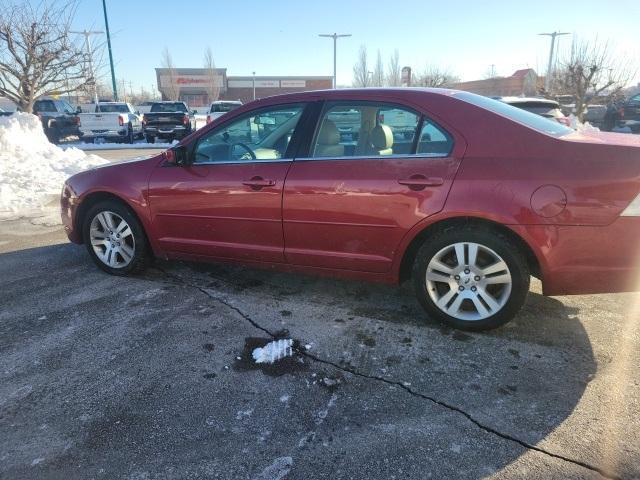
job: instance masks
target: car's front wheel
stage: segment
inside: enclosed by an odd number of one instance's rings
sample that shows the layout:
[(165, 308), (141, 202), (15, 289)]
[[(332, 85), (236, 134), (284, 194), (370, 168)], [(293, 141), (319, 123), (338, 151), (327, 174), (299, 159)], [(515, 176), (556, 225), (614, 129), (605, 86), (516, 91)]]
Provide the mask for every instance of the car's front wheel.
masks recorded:
[(139, 221), (128, 207), (117, 201), (108, 200), (97, 204), (90, 208), (85, 218), (83, 229), (84, 242), (91, 257), (100, 268), (109, 273), (116, 275), (125, 275), (142, 270), (146, 266), (149, 255), (145, 233)]
[(512, 319), (522, 307), (529, 289), (530, 275), (526, 260), (512, 240), (499, 232), (486, 227), (469, 225), (462, 227), (451, 227), (429, 237), (418, 251), (413, 270), (413, 282), (417, 297), (429, 316), (456, 328), (471, 330), (486, 330), (499, 327)]

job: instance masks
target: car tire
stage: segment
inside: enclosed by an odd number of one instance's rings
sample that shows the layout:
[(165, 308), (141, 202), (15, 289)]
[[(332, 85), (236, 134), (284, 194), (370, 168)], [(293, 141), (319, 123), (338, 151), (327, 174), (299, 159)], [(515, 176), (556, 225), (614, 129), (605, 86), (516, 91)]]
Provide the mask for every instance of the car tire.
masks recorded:
[(151, 256), (146, 235), (141, 224), (129, 207), (116, 200), (107, 200), (96, 204), (88, 210), (83, 223), (83, 240), (90, 256), (99, 268), (113, 275), (124, 276), (140, 272), (145, 269), (150, 261)]
[[(443, 229), (428, 237), (418, 251), (413, 266), (412, 279), (417, 299), (430, 317), (457, 329), (476, 331), (495, 329), (512, 320), (524, 303), (530, 286), (530, 275), (527, 263), (522, 253), (510, 238), (498, 231), (487, 227), (469, 224), (465, 226), (454, 226)], [(458, 260), (459, 255), (464, 257), (463, 261)]]
[(155, 137), (146, 135), (145, 138), (146, 142), (150, 144), (156, 143), (155, 142)]

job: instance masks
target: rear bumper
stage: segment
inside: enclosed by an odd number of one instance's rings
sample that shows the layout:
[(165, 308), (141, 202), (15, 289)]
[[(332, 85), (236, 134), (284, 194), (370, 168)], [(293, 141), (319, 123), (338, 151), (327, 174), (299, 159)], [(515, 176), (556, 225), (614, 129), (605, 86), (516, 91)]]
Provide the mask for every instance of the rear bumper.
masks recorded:
[(118, 130), (86, 130), (81, 128), (80, 131), (82, 138), (123, 138), (127, 136), (128, 129), (124, 127)]
[(145, 127), (144, 130), (145, 135), (164, 138), (170, 137), (177, 138), (181, 138), (186, 136), (189, 132), (188, 128), (183, 126), (161, 127), (149, 126), (151, 127)]
[(565, 295), (627, 292), (640, 290), (640, 217), (620, 217), (610, 225), (598, 227), (582, 226), (522, 226), (513, 228), (529, 240), (530, 245), (536, 245), (538, 259), (541, 263), (543, 290), (546, 295)]

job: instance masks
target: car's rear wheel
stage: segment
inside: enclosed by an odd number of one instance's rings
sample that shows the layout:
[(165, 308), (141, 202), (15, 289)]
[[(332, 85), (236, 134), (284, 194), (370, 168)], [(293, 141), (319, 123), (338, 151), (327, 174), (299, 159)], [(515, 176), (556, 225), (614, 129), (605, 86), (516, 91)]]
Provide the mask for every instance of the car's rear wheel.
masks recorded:
[(413, 283), (419, 301), (429, 316), (456, 328), (471, 330), (485, 330), (499, 327), (512, 319), (524, 304), (529, 287), (530, 279), (528, 266), (522, 254), (510, 239), (498, 232), (486, 227), (465, 226), (446, 229), (428, 238), (418, 251), (413, 270)]
[(97, 204), (90, 208), (85, 218), (83, 229), (84, 242), (91, 257), (100, 268), (109, 273), (116, 275), (125, 275), (142, 270), (146, 267), (149, 256), (146, 237), (143, 228), (138, 220), (128, 207), (117, 201), (108, 200)]
[(154, 136), (146, 135), (145, 138), (146, 142), (150, 144), (156, 143), (155, 142), (155, 138)]
[(126, 143), (131, 144), (135, 143), (134, 142), (134, 134), (132, 126), (129, 123), (128, 127), (126, 139)]

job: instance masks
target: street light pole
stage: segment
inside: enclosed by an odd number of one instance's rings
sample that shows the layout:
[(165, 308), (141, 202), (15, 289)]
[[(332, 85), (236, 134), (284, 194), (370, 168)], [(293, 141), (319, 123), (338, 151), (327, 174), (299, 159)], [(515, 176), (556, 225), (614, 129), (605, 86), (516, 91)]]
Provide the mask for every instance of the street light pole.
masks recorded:
[(253, 95), (253, 100), (257, 99), (256, 98), (256, 93), (255, 76), (256, 72), (254, 70), (252, 73), (252, 77)]
[(114, 96), (114, 100), (118, 102), (118, 96), (116, 84), (116, 79), (115, 75), (113, 58), (110, 37), (110, 32), (108, 22), (106, 4), (105, 0), (102, 0), (105, 24), (107, 39), (108, 50), (110, 62), (110, 66), (112, 81), (112, 85)]
[(337, 75), (337, 39), (345, 37), (351, 37), (351, 34), (340, 34), (335, 33), (331, 34), (319, 34), (320, 37), (331, 38), (333, 39), (333, 72), (334, 70), (333, 77), (333, 89), (337, 89), (337, 80), (336, 82)]
[(94, 86), (94, 101), (97, 108), (99, 108), (98, 106), (99, 102), (97, 90), (97, 82), (93, 66), (92, 53), (90, 38), (91, 35), (103, 34), (105, 32), (99, 31), (90, 31), (84, 30), (82, 31), (70, 31), (70, 33), (79, 34), (85, 36), (85, 45), (87, 52), (87, 57), (89, 69), (89, 74), (93, 82)]
[(553, 68), (553, 63), (556, 37), (564, 35), (571, 35), (567, 32), (561, 32), (556, 31), (548, 33), (541, 33), (537, 35), (543, 36), (547, 36), (551, 37), (550, 53), (549, 56), (548, 66), (545, 79), (545, 88), (546, 92), (549, 92), (551, 87), (551, 80)]

